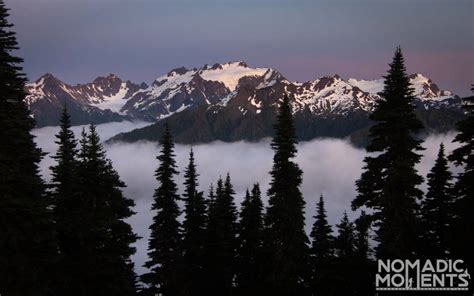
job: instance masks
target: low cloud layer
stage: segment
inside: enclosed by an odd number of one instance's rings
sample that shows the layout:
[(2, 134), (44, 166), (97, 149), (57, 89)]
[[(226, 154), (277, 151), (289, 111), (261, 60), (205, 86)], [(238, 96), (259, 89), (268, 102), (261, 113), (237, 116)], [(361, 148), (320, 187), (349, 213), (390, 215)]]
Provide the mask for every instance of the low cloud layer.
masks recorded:
[[(302, 191), (306, 201), (306, 223), (308, 232), (314, 219), (315, 204), (321, 193), (325, 198), (329, 221), (332, 225), (337, 224), (345, 209), (353, 219), (357, 214), (350, 212), (350, 203), (356, 194), (354, 182), (358, 179), (362, 170), (363, 160), (366, 154), (364, 150), (353, 147), (348, 141), (337, 139), (320, 139), (298, 144), (298, 155), (296, 159), (304, 173)], [(236, 190), (236, 203), (240, 205), (246, 189), (251, 187), (254, 182), (259, 182), (262, 188), (262, 192), (266, 192), (270, 179), (268, 173), (271, 169), (273, 153), (269, 144), (271, 140), (267, 139), (257, 143), (238, 142), (232, 143), (216, 142), (193, 146), (198, 167), (200, 188), (207, 193), (211, 183), (215, 184), (220, 175), (224, 177), (229, 172)], [(142, 238), (137, 244), (137, 252), (134, 258), (138, 274), (146, 271), (142, 266), (146, 259), (147, 240), (153, 213), (150, 210), (153, 192), (158, 185), (154, 177), (154, 171), (158, 165), (156, 158), (159, 148), (156, 143), (142, 142), (138, 143), (106, 145), (107, 155), (113, 162), (114, 166), (127, 186), (123, 193), (136, 201), (136, 215), (129, 220), (135, 230)], [(432, 135), (422, 144), (426, 149), (423, 153), (422, 161), (417, 168), (424, 177), (434, 164), (440, 142), (444, 142), (447, 152), (451, 151), (456, 145), (451, 142), (455, 134)], [(50, 154), (41, 162), (41, 171), (46, 180), (50, 179), (49, 166), (54, 163), (50, 157), (56, 150), (54, 134), (58, 132), (58, 127), (47, 127), (35, 130), (36, 140), (40, 147)], [(117, 133), (145, 126), (148, 123), (136, 123), (125, 122), (103, 124), (96, 127), (103, 141)], [(180, 174), (176, 179), (181, 193), (183, 190), (183, 171), (187, 164), (190, 145), (177, 145), (175, 151)], [(82, 127), (74, 127), (74, 131), (78, 137)], [(264, 195), (264, 202), (267, 203), (267, 199)]]

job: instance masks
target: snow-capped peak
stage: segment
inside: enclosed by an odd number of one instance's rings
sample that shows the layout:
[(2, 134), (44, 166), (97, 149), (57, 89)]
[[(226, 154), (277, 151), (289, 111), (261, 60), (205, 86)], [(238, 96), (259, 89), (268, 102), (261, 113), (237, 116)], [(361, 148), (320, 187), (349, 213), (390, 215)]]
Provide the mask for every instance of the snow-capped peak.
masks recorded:
[(419, 73), (416, 73), (409, 76), (411, 84), (413, 85), (415, 91), (415, 95), (423, 99), (428, 99), (433, 100), (431, 99), (441, 100), (447, 97), (452, 96), (452, 93), (448, 91), (440, 90), (437, 85), (433, 83), (430, 79)]

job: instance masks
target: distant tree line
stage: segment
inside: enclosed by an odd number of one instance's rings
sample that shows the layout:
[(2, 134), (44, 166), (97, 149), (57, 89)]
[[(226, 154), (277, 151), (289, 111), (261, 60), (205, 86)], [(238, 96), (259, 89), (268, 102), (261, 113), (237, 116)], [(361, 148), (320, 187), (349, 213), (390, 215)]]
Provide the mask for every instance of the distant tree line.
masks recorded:
[[(56, 139), (58, 146), (51, 169), (52, 181), (47, 185), (39, 174), (39, 163), (44, 155), (36, 145), (31, 132), (35, 124), (24, 102), (24, 76), (21, 72), (21, 60), (10, 53), (17, 48), (16, 38), (7, 19), (8, 11), (0, 0), (0, 174), (0, 294), (8, 296), (67, 295), (77, 296), (130, 295), (374, 295), (375, 258), (460, 258), (466, 261), (468, 269), (473, 272), (474, 224), (473, 102), (467, 103), (468, 118), (458, 123), (458, 133), (454, 140), (461, 145), (447, 157), (442, 143), (436, 161), (427, 177), (428, 189), (425, 195), (419, 188), (423, 180), (414, 167), (421, 159), (422, 142), (414, 136), (423, 127), (414, 115), (413, 94), (405, 69), (402, 52), (398, 47), (385, 79), (385, 87), (370, 119), (374, 120), (362, 175), (356, 183), (358, 194), (352, 202), (353, 210), (360, 210), (357, 220), (351, 221), (345, 212), (334, 230), (328, 223), (323, 195), (315, 206), (315, 220), (309, 237), (305, 231), (304, 211), (306, 206), (300, 189), (303, 173), (294, 159), (297, 153), (297, 139), (289, 100), (286, 96), (280, 103), (272, 146), (274, 153), (270, 186), (267, 192), (268, 206), (264, 208), (259, 184), (255, 182), (247, 191), (239, 210), (234, 200), (235, 194), (230, 174), (219, 178), (206, 195), (199, 188), (199, 174), (192, 149), (185, 172), (184, 193), (180, 195), (174, 178), (178, 173), (171, 130), (168, 126), (161, 137), (155, 176), (158, 184), (153, 196), (152, 208), (154, 215), (148, 247), (147, 273), (137, 277), (131, 258), (138, 237), (125, 220), (133, 215), (134, 202), (122, 194), (123, 183), (109, 160), (93, 124), (77, 140), (71, 130), (70, 118), (65, 108)], [(454, 177), (448, 169), (449, 160), (462, 168), (462, 172)]]

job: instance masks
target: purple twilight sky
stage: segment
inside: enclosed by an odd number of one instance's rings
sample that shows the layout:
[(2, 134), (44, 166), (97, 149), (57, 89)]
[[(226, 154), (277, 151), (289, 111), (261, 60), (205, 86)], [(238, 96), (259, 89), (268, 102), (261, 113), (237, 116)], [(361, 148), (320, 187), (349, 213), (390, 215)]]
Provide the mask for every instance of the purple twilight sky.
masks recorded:
[(69, 83), (88, 82), (97, 76), (112, 72), (126, 79), (150, 83), (155, 78), (178, 66), (199, 67), (206, 64), (239, 60), (246, 61), (249, 65), (275, 68), (290, 80), (304, 81), (324, 75), (337, 73), (345, 78), (374, 79), (384, 74), (396, 46), (401, 45), (406, 57), (408, 72), (420, 72), (431, 78), (443, 89), (452, 90), (461, 95), (469, 94), (470, 84), (474, 82), (474, 0), (335, 0), (328, 1), (232, 0), (19, 0), (4, 0), (12, 10), (10, 19), (15, 25), (21, 48), (19, 55), (25, 59), (24, 68), (30, 80), (34, 80), (48, 71)]

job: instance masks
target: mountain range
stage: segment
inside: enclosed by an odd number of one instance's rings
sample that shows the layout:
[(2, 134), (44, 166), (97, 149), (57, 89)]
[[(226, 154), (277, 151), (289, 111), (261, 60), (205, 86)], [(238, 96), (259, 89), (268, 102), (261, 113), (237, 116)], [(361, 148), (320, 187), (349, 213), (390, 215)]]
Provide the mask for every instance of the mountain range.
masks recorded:
[[(300, 140), (307, 140), (317, 137), (364, 137), (370, 122), (368, 115), (373, 109), (383, 87), (383, 79), (371, 80), (344, 79), (337, 75), (325, 76), (305, 82), (291, 82), (276, 70), (269, 68), (253, 68), (242, 62), (233, 62), (191, 69), (183, 68), (174, 69), (154, 80), (150, 85), (125, 81), (112, 74), (105, 77), (99, 77), (90, 83), (70, 86), (49, 73), (26, 85), (27, 96), (26, 101), (36, 121), (38, 126), (57, 125), (62, 108), (66, 105), (71, 115), (73, 124), (103, 123), (112, 121), (139, 120), (156, 122), (152, 125), (113, 137), (110, 141), (121, 141), (158, 140), (165, 123), (169, 123), (178, 142), (188, 143), (207, 142), (216, 140), (229, 141), (248, 140), (253, 141), (272, 135), (272, 126), (280, 99), (287, 94), (290, 98)], [(413, 87), (418, 117), (423, 121), (427, 132), (442, 132), (451, 129), (462, 116), (461, 99), (450, 91), (442, 90), (428, 78), (421, 74), (417, 73), (409, 76)]]

